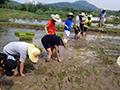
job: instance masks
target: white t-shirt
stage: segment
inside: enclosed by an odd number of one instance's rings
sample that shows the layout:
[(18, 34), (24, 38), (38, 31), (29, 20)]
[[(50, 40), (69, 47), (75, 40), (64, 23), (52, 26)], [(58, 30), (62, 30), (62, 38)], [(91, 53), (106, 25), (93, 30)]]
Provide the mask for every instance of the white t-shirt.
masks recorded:
[(12, 55), (16, 55), (20, 56), (20, 60), (21, 62), (25, 62), (27, 56), (28, 46), (29, 44), (25, 42), (12, 42), (8, 43), (3, 49), (3, 52), (9, 56), (10, 55), (11, 56)]

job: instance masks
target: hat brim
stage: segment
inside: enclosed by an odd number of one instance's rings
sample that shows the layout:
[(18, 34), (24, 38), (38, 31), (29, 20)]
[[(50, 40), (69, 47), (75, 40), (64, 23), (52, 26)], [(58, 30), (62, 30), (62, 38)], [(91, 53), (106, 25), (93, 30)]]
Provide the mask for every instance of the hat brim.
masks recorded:
[(55, 18), (54, 15), (51, 15), (52, 19), (59, 23), (63, 22), (62, 21), (60, 18), (58, 19)]
[(120, 55), (117, 60), (117, 63), (120, 67)]
[(67, 48), (67, 46), (64, 40), (62, 39), (61, 38), (62, 44), (64, 47), (65, 48)]
[(39, 59), (39, 57), (34, 55), (33, 52), (33, 50), (31, 49), (36, 48), (33, 44), (29, 44), (28, 49), (28, 54), (29, 58), (33, 63), (37, 63)]

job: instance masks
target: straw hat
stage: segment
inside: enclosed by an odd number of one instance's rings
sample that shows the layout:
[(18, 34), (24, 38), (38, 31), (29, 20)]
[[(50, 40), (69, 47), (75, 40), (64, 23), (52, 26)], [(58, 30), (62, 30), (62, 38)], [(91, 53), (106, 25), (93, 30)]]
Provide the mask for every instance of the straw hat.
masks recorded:
[(70, 14), (69, 12), (67, 16), (74, 16), (74, 15), (71, 11)]
[(39, 58), (40, 52), (41, 51), (32, 44), (29, 44), (28, 49), (28, 54), (29, 58), (33, 63), (37, 63), (37, 62)]
[(61, 39), (61, 45), (65, 46), (63, 47), (66, 48), (66, 42), (63, 40), (65, 39)]
[(117, 63), (120, 67), (120, 55), (117, 60)]
[(57, 14), (56, 15), (52, 14), (51, 16), (53, 20), (55, 20), (57, 22), (61, 23), (63, 21), (59, 18), (61, 17)]
[(78, 15), (85, 16), (85, 13), (83, 12), (80, 14)]

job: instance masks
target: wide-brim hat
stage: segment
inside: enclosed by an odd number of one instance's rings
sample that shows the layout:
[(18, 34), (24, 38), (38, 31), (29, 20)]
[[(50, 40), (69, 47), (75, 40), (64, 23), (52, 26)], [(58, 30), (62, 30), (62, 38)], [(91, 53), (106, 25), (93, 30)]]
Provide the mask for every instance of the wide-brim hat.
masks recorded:
[(57, 13), (56, 15), (52, 14), (51, 16), (53, 20), (57, 21), (55, 22), (61, 23), (62, 21), (59, 15)]
[(63, 48), (67, 48), (67, 44), (64, 39), (61, 39), (62, 43), (62, 45), (65, 47)]
[(83, 16), (84, 18), (85, 14), (83, 11), (80, 15), (79, 13), (79, 16)]
[(73, 16), (74, 18), (74, 15), (72, 12), (68, 13), (67, 17), (68, 16)]
[(40, 52), (41, 51), (32, 44), (29, 44), (28, 49), (28, 54), (29, 58), (33, 63), (37, 63), (39, 59)]
[(117, 60), (117, 63), (120, 67), (120, 55)]

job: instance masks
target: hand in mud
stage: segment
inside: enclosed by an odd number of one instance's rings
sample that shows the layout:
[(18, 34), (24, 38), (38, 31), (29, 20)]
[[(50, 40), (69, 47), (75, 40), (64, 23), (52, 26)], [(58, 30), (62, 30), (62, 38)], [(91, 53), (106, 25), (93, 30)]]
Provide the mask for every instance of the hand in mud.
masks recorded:
[(59, 59), (58, 58), (58, 62), (61, 62), (63, 60)]

